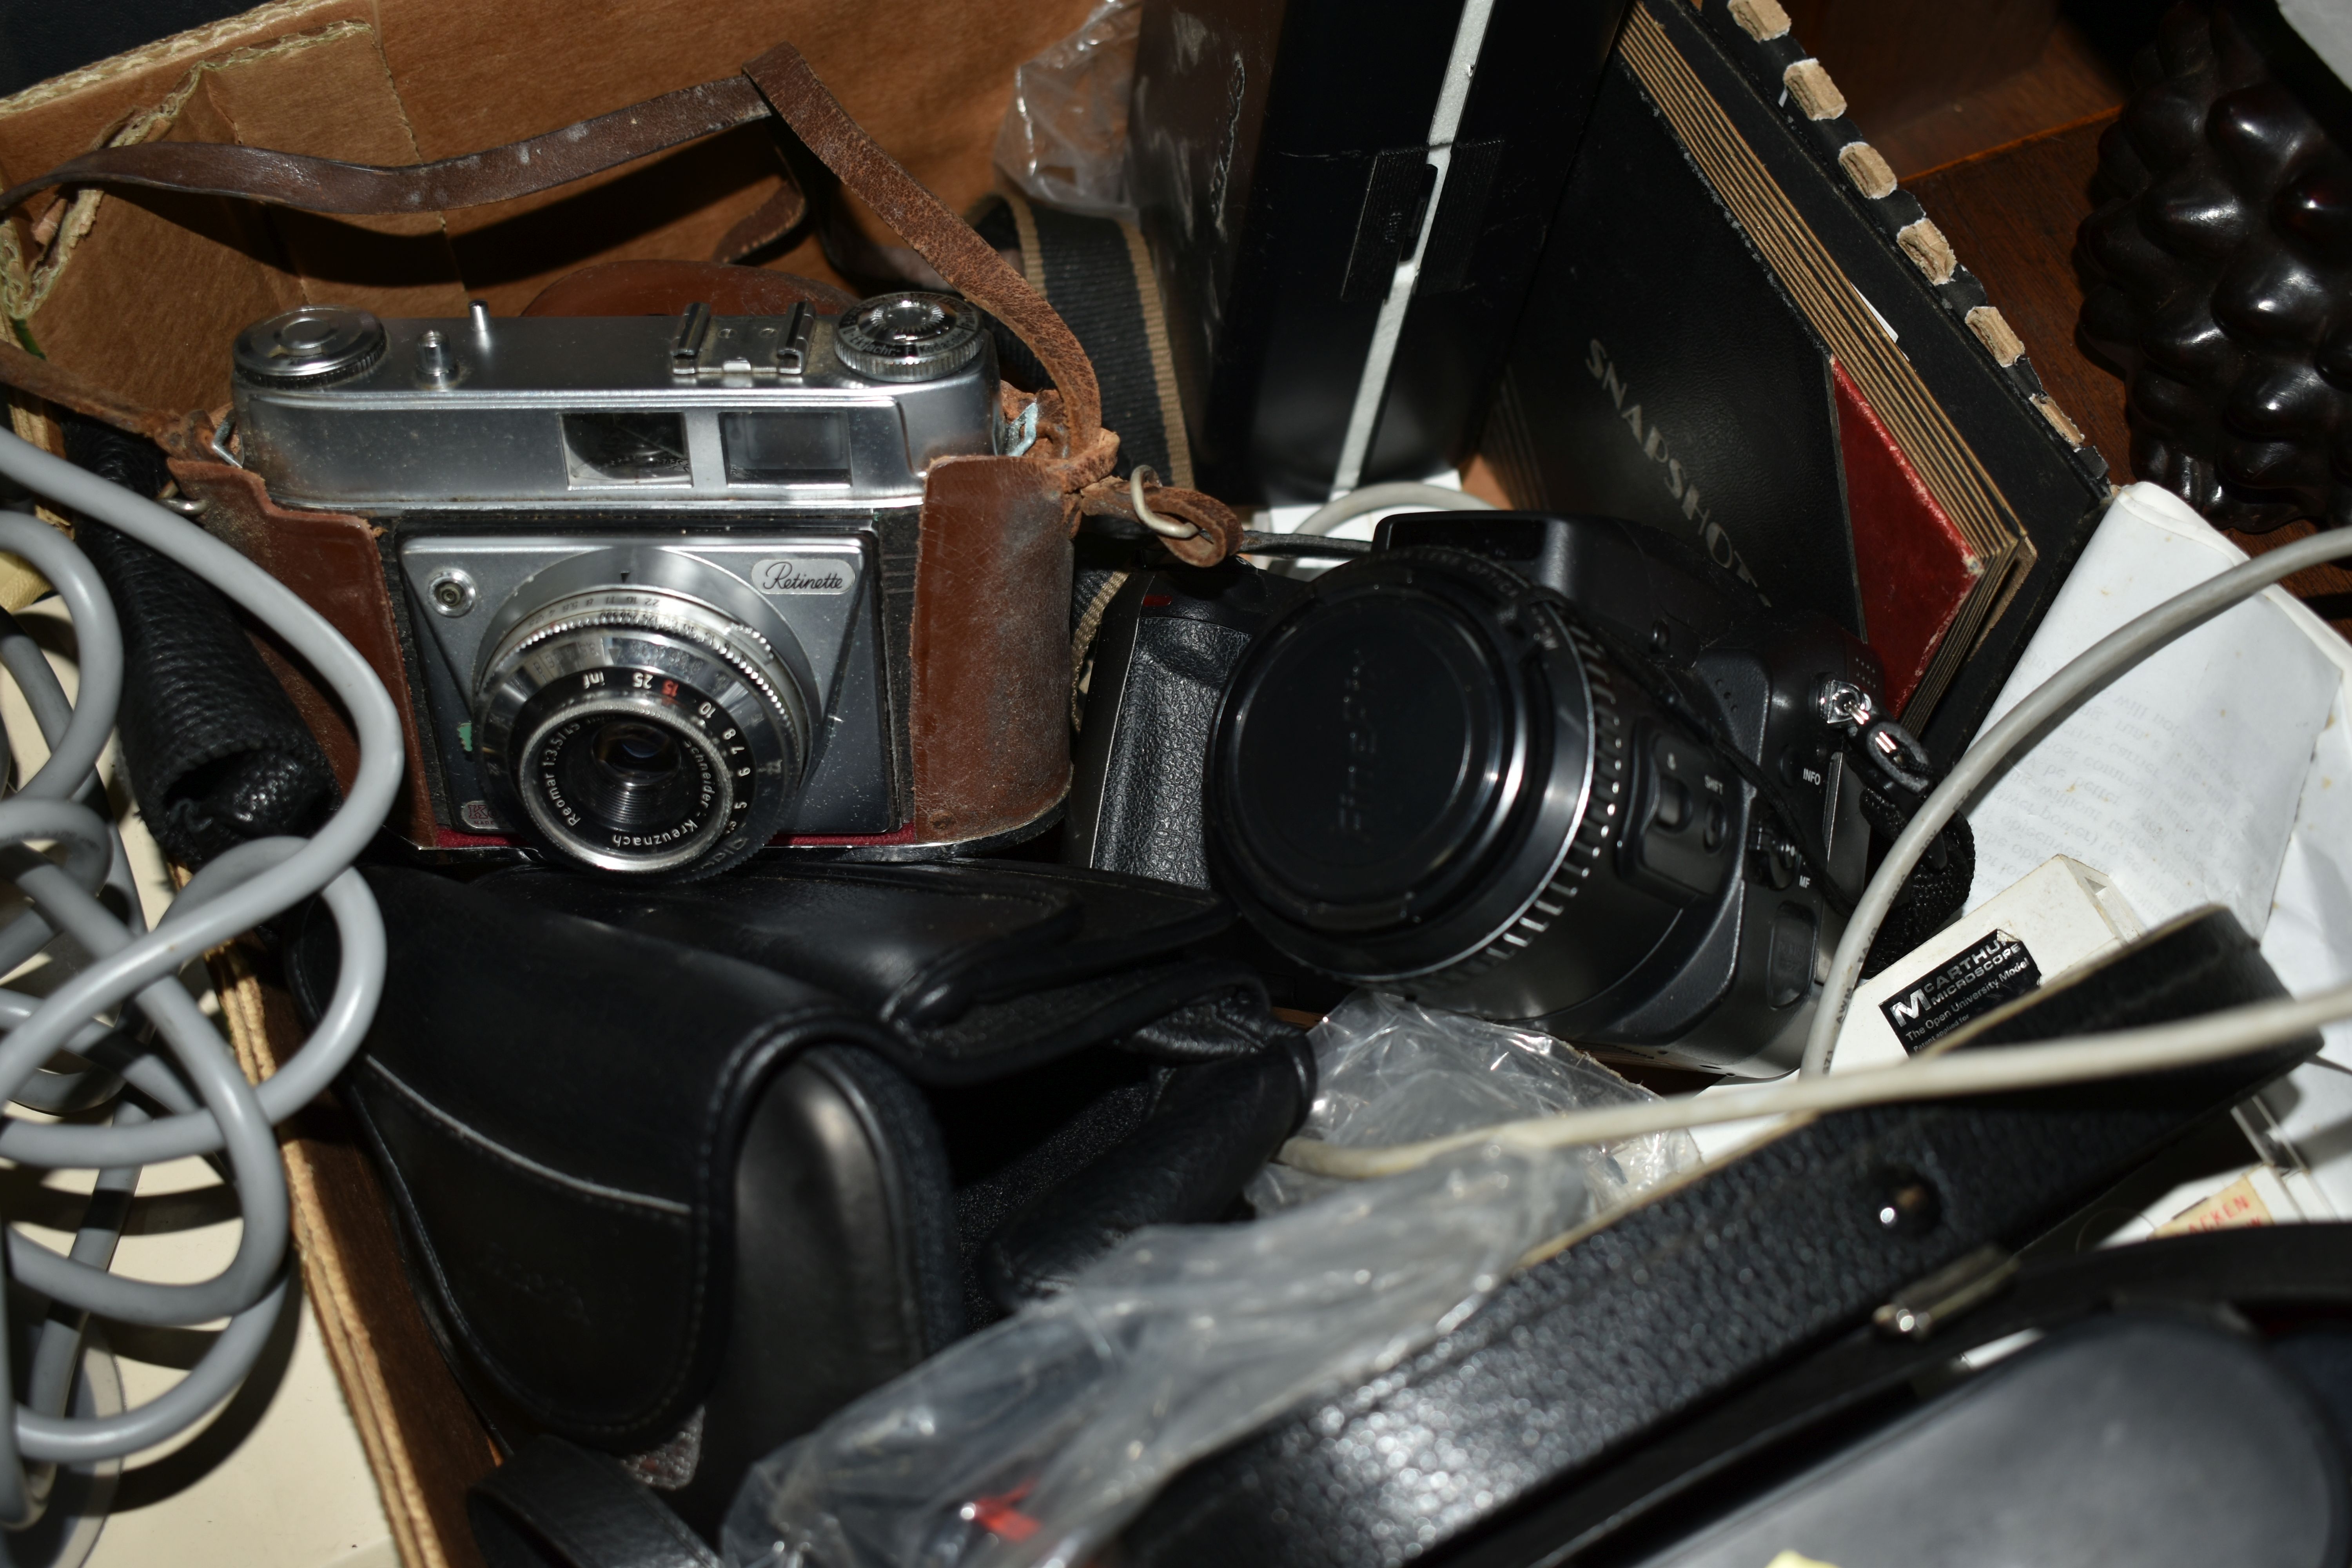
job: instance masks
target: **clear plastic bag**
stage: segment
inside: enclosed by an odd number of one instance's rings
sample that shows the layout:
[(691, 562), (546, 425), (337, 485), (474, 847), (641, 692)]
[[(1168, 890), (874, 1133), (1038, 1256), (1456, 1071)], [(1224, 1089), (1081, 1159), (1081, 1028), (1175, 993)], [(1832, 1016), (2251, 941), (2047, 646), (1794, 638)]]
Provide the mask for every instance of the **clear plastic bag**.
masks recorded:
[(1462, 1321), (1530, 1248), (1578, 1222), (1591, 1208), (1571, 1158), (1487, 1148), (1381, 1182), (1360, 1184), (1254, 1224), (1145, 1230), (1081, 1275), (1067, 1290), (954, 1345), (754, 1467), (736, 1498), (722, 1539), (729, 1563), (745, 1568), (1011, 1568), (1084, 1563), (1179, 1469), (1315, 1394), (1377, 1374)]
[(1139, 0), (1101, 0), (1078, 30), (1017, 68), (1013, 96), (1000, 130), (993, 159), (999, 170), (1032, 199), (1060, 209), (1132, 220), (1134, 214), (1127, 174), (1128, 110), (1139, 21)]
[[(1401, 1145), (1514, 1120), (1656, 1098), (1585, 1054), (1547, 1036), (1457, 1014), (1437, 1012), (1386, 994), (1359, 991), (1341, 1003), (1309, 1034), (1318, 1066), (1319, 1093), (1299, 1134), (1339, 1145)], [(1599, 1208), (1613, 1207), (1700, 1161), (1692, 1136), (1676, 1131), (1567, 1152)], [(1271, 1164), (1255, 1179), (1246, 1195), (1262, 1215), (1328, 1193), (1343, 1183)]]

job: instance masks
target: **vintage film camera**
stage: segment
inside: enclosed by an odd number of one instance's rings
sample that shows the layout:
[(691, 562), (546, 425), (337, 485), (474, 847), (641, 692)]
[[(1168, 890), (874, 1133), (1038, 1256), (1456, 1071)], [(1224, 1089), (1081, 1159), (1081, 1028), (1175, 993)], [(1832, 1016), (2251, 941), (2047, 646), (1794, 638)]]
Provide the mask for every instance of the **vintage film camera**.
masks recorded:
[[(1875, 656), (1822, 616), (1784, 615), (1662, 532), (1612, 520), (1485, 512), (1397, 516), (1381, 524), (1373, 552), (1327, 573), (1269, 617), (1227, 680), (1208, 750), (1203, 794), (1210, 879), (1278, 950), (1325, 973), (1491, 1018), (1528, 1022), (1578, 1044), (1712, 1071), (1769, 1077), (1795, 1067), (1819, 985), (1865, 865), (1869, 830), (1833, 699), (1880, 689)], [(1781, 809), (1767, 810), (1751, 778), (1771, 786)]]
[(949, 296), (908, 292), (869, 300), (835, 317), (800, 302), (780, 316), (721, 318), (698, 304), (676, 317), (546, 317), (385, 321), (359, 310), (309, 306), (256, 323), (236, 341), (236, 421), (244, 459), (280, 506), (359, 515), (376, 524), (424, 753), (440, 826), (469, 836), (525, 839), (573, 867), (664, 879), (699, 878), (731, 865), (778, 836), (852, 848), (904, 845), (909, 818), (909, 643), (926, 470), (936, 458), (1003, 450), (994, 349), (974, 309)]

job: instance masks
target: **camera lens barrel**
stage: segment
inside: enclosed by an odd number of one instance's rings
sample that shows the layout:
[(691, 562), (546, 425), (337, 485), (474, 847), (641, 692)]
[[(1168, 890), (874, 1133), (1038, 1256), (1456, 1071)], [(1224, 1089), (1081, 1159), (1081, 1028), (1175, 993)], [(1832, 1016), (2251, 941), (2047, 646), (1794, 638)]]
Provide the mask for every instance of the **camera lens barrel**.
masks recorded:
[(1664, 939), (1680, 909), (1622, 879), (1614, 851), (1633, 811), (1634, 736), (1654, 719), (1647, 698), (1622, 680), (1575, 625), (1528, 605), (1528, 582), (1499, 564), (1452, 549), (1417, 548), (1380, 552), (1328, 572), (1263, 631), (1228, 683), (1211, 750), (1206, 804), (1215, 880), (1266, 937), (1298, 961), (1341, 977), (1494, 1017), (1533, 1018), (1563, 1012), (1606, 992)]
[(474, 700), (477, 761), (510, 819), (527, 823), (537, 840), (563, 858), (604, 871), (678, 879), (711, 875), (751, 853), (785, 826), (808, 762), (812, 719), (806, 668), (790, 632), (715, 567), (674, 552), (625, 551), (573, 559), (519, 589), (486, 643)]

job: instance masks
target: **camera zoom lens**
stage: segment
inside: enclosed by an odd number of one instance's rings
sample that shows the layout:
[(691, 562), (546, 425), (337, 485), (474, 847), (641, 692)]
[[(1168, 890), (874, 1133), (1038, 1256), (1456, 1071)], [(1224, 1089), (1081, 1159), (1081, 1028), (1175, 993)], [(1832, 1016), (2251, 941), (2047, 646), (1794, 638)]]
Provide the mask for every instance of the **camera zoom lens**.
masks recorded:
[(1647, 713), (1572, 635), (1542, 640), (1527, 616), (1510, 613), (1518, 580), (1466, 554), (1429, 550), (1380, 552), (1328, 572), (1260, 633), (1227, 683), (1210, 753), (1204, 799), (1217, 885), (1279, 949), (1321, 971), (1445, 1006), (1496, 1017), (1543, 1018), (1601, 995), (1662, 940), (1678, 910), (1622, 882), (1613, 848), (1623, 820), (1627, 716)]
[[(748, 855), (785, 826), (805, 763), (810, 714), (801, 679), (778, 648), (791, 632), (773, 623), (763, 632), (704, 597), (666, 585), (613, 582), (550, 595), (535, 606), (511, 606), (482, 664), (476, 697), (478, 760), (493, 790), (543, 844), (565, 858), (602, 870), (672, 878), (706, 876)], [(659, 560), (656, 572), (695, 585), (707, 565), (684, 557)], [(613, 574), (645, 582), (642, 563)], [(723, 585), (703, 584), (712, 598), (724, 597)], [(593, 561), (571, 575), (593, 577)]]

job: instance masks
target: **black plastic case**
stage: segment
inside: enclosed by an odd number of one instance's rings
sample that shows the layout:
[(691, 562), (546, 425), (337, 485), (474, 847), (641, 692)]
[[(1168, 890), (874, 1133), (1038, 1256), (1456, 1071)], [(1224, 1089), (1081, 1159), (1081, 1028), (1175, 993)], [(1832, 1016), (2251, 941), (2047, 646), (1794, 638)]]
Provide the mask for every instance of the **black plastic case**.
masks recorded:
[(1465, 7), (1457, 3), (1372, 8), (1341, 0), (1146, 0), (1129, 120), (1133, 180), (1168, 313), (1171, 345), (1199, 485), (1232, 501), (1319, 501), (1330, 492), (1354, 403), (1397, 265), (1430, 228), (1362, 480), (1420, 477), (1466, 459), (1531, 279), (1625, 0), (1495, 0), (1437, 199), (1433, 204), (1429, 136)]

